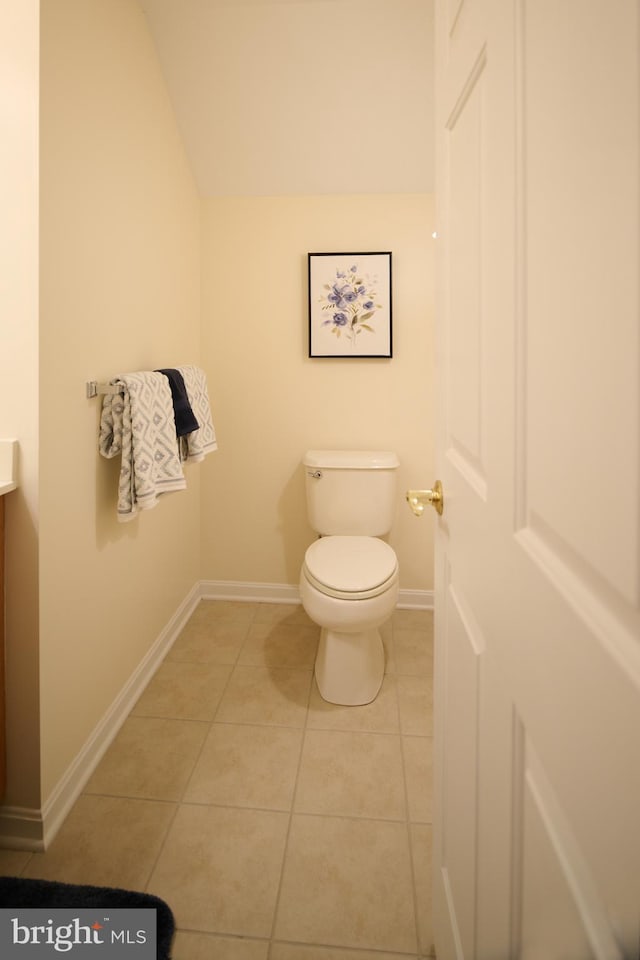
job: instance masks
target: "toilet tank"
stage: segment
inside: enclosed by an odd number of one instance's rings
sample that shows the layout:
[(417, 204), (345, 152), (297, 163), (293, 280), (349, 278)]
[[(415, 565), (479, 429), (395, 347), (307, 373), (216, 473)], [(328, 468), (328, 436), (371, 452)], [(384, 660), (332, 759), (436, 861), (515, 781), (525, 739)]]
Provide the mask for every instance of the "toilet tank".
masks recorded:
[(382, 537), (391, 530), (396, 508), (398, 456), (390, 451), (308, 450), (303, 459), (305, 477), (308, 517), (313, 529), (321, 535), (359, 535)]

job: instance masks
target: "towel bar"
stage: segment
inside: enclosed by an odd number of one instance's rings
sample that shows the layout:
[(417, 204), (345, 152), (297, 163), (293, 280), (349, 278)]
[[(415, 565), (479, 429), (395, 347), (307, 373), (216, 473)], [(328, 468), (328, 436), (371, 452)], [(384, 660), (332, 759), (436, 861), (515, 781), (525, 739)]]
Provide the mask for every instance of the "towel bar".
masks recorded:
[(86, 381), (86, 398), (92, 398), (98, 395), (114, 394), (123, 393), (122, 388), (112, 384), (106, 383), (98, 383), (96, 380)]

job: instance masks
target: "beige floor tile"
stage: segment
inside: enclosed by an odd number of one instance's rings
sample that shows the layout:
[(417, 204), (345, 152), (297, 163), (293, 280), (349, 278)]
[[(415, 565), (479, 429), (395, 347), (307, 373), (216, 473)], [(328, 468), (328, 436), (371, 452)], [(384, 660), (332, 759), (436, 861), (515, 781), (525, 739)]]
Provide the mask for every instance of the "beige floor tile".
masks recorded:
[[(165, 898), (176, 915), (175, 960), (413, 960), (433, 954), (431, 882), (432, 611), (399, 610), (382, 628), (386, 659), (386, 678), (376, 701), (361, 707), (340, 707), (323, 701), (312, 678), (318, 632), (301, 605), (201, 601), (46, 853), (0, 850), (0, 873), (145, 889)], [(276, 907), (275, 940), (269, 944)]]
[(208, 721), (213, 720), (219, 703), (232, 670), (231, 665), (164, 661), (131, 712), (135, 716), (149, 716)]
[(388, 634), (382, 634), (385, 658), (385, 675), (392, 675), (396, 674), (395, 650), (393, 640), (393, 634), (391, 630)]
[(415, 881), (419, 943), (421, 956), (435, 956), (433, 938), (432, 905), (432, 826), (413, 824), (411, 828), (411, 842)]
[(177, 931), (172, 946), (172, 960), (234, 960), (267, 960), (269, 947), (269, 942), (265, 940), (249, 940), (245, 938), (232, 938), (222, 937), (212, 934), (196, 933)]
[(389, 646), (391, 645), (393, 636), (393, 630), (392, 619), (390, 618), (378, 628), (381, 636), (385, 653), (385, 672), (389, 672), (387, 663), (389, 654)]
[(190, 621), (182, 631), (165, 658), (168, 661), (187, 661), (205, 663), (235, 664), (250, 625), (242, 622), (206, 622), (195, 623)]
[(394, 629), (413, 629), (433, 631), (433, 610), (413, 609), (396, 609), (392, 616), (392, 621)]
[(17, 850), (8, 850), (2, 849), (0, 852), (0, 875), (7, 876), (20, 876), (27, 865), (31, 857), (31, 853), (27, 851)]
[(274, 934), (275, 939), (314, 944), (405, 952), (417, 952), (410, 859), (406, 823), (295, 815), (292, 820)]
[(433, 676), (433, 638), (431, 632), (420, 630), (399, 629), (394, 628), (393, 643), (395, 666), (396, 673), (411, 676)]
[(148, 891), (165, 899), (173, 910), (177, 927), (197, 931), (263, 937), (270, 935), (289, 818), (288, 814), (269, 811), (243, 810), (212, 806), (182, 805), (179, 809), (149, 883)]
[(82, 795), (77, 801), (64, 824), (47, 851), (33, 854), (24, 872), (24, 876), (74, 883), (81, 883), (128, 888), (143, 891), (176, 809), (174, 804), (154, 801)]
[(400, 820), (405, 819), (405, 804), (400, 737), (386, 734), (314, 730), (306, 730), (294, 806), (295, 812)]
[(279, 810), (290, 810), (301, 748), (302, 730), (282, 727), (213, 723), (203, 749), (184, 796), (184, 802), (225, 804), (231, 806), (256, 807)]
[(395, 677), (386, 676), (377, 697), (369, 704), (354, 706), (341, 706), (327, 702), (322, 698), (314, 680), (312, 688), (307, 723), (308, 728), (323, 729), (335, 729), (385, 733), (399, 733), (399, 720), (397, 702)]
[(315, 660), (319, 638), (319, 628), (313, 625), (300, 624), (294, 625), (280, 623), (270, 624), (254, 624), (250, 627), (245, 641), (239, 655), (238, 663), (257, 666), (290, 667), (313, 667)]
[(198, 721), (187, 721), (161, 718), (129, 717), (126, 721), (85, 788), (85, 793), (135, 797), (163, 800), (179, 800), (191, 774), (209, 729), (209, 724)]
[(306, 625), (310, 626), (314, 625), (312, 621), (301, 604), (267, 603), (259, 603), (253, 620), (253, 624), (280, 623), (284, 625)]
[(401, 954), (366, 950), (359, 950), (314, 946), (303, 946), (299, 944), (290, 944), (274, 943), (270, 955), (270, 960), (414, 960), (415, 954), (409, 955), (405, 953)]
[(304, 726), (312, 677), (311, 670), (293, 669), (282, 669), (237, 665), (234, 669), (216, 716), (217, 721), (229, 722), (278, 725), (300, 727)]
[(400, 726), (402, 734), (422, 736), (433, 736), (433, 705), (432, 682), (430, 678), (398, 676), (397, 681), (398, 701), (400, 716)]
[(214, 600), (202, 599), (195, 609), (189, 621), (195, 624), (206, 623), (219, 623), (224, 622), (249, 623), (253, 620), (259, 605), (258, 603), (227, 600)]
[(409, 819), (413, 822), (432, 823), (433, 765), (433, 740), (429, 737), (412, 737), (404, 736), (402, 740), (408, 801)]

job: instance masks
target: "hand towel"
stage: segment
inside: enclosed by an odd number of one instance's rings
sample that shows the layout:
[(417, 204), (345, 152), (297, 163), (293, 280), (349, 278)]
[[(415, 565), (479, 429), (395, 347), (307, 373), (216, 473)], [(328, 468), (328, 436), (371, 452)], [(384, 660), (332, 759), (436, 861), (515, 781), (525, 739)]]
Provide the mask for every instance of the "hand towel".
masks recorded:
[(155, 371), (162, 374), (168, 378), (172, 396), (177, 437), (182, 437), (198, 429), (199, 425), (191, 407), (183, 378), (177, 369), (168, 368)]
[(184, 489), (186, 484), (179, 458), (172, 399), (168, 381), (162, 373), (142, 371), (119, 376), (112, 383), (121, 388), (122, 392), (104, 396), (102, 410), (99, 445), (100, 453), (107, 458), (122, 456), (118, 490), (117, 517), (122, 522), (130, 520), (141, 510), (150, 509), (156, 505), (161, 494)]
[(206, 378), (204, 372), (198, 367), (191, 365), (177, 367), (183, 378), (191, 406), (199, 425), (199, 429), (180, 439), (183, 445), (182, 458), (190, 462), (200, 462), (205, 455), (217, 449), (217, 442), (211, 414)]

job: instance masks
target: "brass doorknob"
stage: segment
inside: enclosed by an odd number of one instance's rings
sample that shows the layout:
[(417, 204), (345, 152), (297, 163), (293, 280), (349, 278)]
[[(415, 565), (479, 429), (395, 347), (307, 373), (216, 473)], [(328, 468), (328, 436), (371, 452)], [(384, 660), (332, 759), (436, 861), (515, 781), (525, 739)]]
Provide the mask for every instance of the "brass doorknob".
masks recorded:
[(406, 499), (410, 507), (416, 516), (420, 516), (423, 514), (425, 505), (430, 503), (438, 513), (438, 515), (442, 515), (444, 502), (442, 483), (439, 480), (435, 482), (433, 489), (423, 490), (409, 490), (406, 494)]

